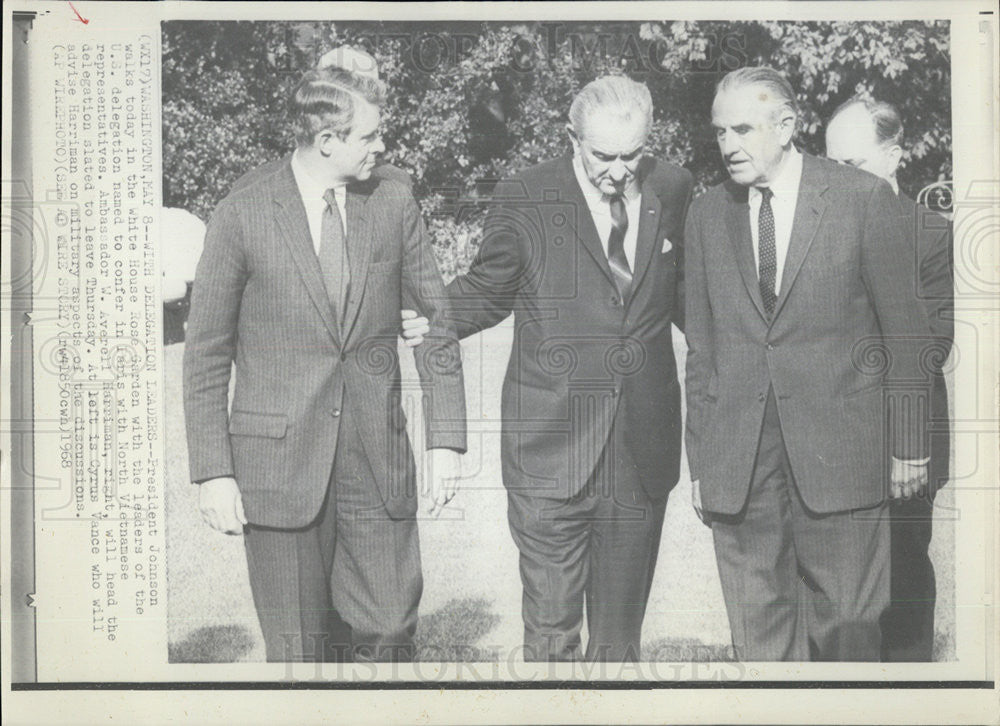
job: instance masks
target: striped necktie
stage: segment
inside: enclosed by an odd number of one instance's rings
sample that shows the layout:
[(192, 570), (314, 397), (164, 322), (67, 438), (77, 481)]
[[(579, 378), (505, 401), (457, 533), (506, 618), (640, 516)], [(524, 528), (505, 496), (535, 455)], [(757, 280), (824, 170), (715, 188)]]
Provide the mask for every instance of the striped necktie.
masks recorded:
[(350, 271), (343, 223), (333, 189), (327, 189), (323, 197), (327, 204), (322, 217), (321, 237), (318, 257), (324, 281), (330, 302), (334, 309), (336, 320), (342, 322), (350, 284)]
[(624, 250), (624, 240), (629, 224), (624, 200), (622, 195), (618, 194), (610, 197), (609, 202), (612, 225), (608, 241), (608, 258), (615, 284), (623, 303), (627, 302), (631, 290), (633, 275)]

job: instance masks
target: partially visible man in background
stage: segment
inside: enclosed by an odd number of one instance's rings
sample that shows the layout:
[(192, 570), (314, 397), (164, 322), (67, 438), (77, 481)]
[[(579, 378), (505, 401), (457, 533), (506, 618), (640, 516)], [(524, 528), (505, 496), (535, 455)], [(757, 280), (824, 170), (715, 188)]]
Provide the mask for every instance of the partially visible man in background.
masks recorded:
[(932, 424), (928, 486), (913, 497), (893, 499), (890, 506), (891, 528), (891, 602), (882, 619), (883, 640), (882, 657), (886, 662), (931, 661), (933, 652), (936, 587), (934, 569), (928, 552), (932, 534), (933, 501), (937, 490), (948, 481), (950, 450), (948, 396), (941, 368), (951, 349), (954, 321), (952, 233), (947, 219), (910, 199), (899, 188), (896, 175), (902, 156), (903, 125), (897, 109), (887, 103), (856, 97), (837, 107), (826, 129), (826, 157), (865, 170), (888, 181), (899, 198), (901, 221), (911, 246), (908, 262), (919, 269), (917, 294), (927, 313), (934, 349), (926, 359), (931, 362), (930, 413)]

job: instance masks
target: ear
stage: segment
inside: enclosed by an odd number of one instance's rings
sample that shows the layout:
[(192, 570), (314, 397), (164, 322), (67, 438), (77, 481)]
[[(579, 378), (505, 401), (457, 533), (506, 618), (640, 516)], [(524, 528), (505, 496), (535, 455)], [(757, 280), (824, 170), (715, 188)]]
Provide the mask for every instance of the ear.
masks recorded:
[(891, 166), (893, 173), (898, 167), (902, 158), (902, 148), (898, 145), (893, 145), (886, 150), (887, 158)]
[(789, 109), (785, 108), (780, 113), (778, 121), (779, 135), (782, 147), (790, 143), (795, 131), (796, 117)]
[(317, 133), (314, 139), (313, 144), (319, 152), (325, 156), (330, 156), (333, 152), (333, 144), (338, 138), (332, 130), (328, 129), (324, 129)]
[(565, 128), (570, 140), (573, 147), (575, 151), (579, 151), (580, 140), (576, 132), (573, 128), (571, 124), (566, 124)]

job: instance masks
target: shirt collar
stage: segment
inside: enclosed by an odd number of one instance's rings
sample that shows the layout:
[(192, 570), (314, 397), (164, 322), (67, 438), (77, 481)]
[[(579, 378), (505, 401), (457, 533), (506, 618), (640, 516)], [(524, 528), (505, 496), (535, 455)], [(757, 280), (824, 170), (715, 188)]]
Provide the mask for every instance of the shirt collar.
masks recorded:
[[(319, 181), (306, 170), (300, 158), (298, 149), (296, 149), (291, 158), (291, 167), (298, 188), (303, 200), (323, 200), (327, 189), (331, 188)], [(346, 185), (333, 186), (336, 196), (342, 196)]]
[[(586, 173), (579, 155), (573, 154), (572, 163), (575, 176), (589, 207), (594, 208), (607, 204), (608, 200), (605, 194), (591, 182)], [(637, 179), (626, 191), (625, 196), (626, 203), (631, 203), (640, 197), (640, 185)]]
[[(793, 146), (778, 175), (769, 186), (775, 198), (790, 198), (794, 199), (798, 192), (803, 168), (803, 155)], [(760, 189), (755, 186), (750, 186), (749, 193), (751, 199), (761, 195)]]

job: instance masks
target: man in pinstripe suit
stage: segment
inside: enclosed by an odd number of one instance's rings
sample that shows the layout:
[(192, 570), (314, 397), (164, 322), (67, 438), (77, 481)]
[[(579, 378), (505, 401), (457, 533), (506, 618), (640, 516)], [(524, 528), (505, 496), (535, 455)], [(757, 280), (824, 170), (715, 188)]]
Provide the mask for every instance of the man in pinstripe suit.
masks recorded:
[(920, 395), (905, 384), (919, 377), (919, 351), (928, 329), (914, 292), (916, 276), (899, 215), (899, 206), (888, 184), (872, 175), (799, 152), (792, 143), (798, 115), (795, 93), (783, 75), (768, 67), (745, 67), (727, 74), (717, 87), (711, 119), (729, 178), (694, 201), (686, 225), (687, 445), (695, 508), (712, 526), (719, 572), (737, 656), (747, 661), (802, 660), (872, 661), (880, 658), (880, 617), (889, 600), (889, 537), (886, 480), (893, 496), (910, 496), (927, 482)]
[[(423, 389), (426, 430), (432, 474), (425, 482), (436, 513), (453, 496), (459, 454), (465, 450), (464, 392), (457, 338), (447, 322), (447, 300), (415, 201), (405, 183), (371, 174), (383, 146), (379, 132), (383, 85), (369, 76), (337, 67), (308, 71), (292, 95), (298, 148), (283, 161), (249, 173), (215, 209), (196, 276), (184, 361), (184, 397), (192, 481), (199, 482), (201, 510), (208, 524), (223, 532), (244, 532), (251, 586), (270, 661), (327, 659), (348, 643), (331, 642), (337, 611), (350, 627), (351, 656), (357, 659), (410, 659), (422, 584), (416, 521), (415, 465), (406, 432), (396, 347), (401, 299), (418, 299), (432, 321), (432, 346), (414, 354)], [(228, 391), (233, 362), (237, 370), (230, 409)]]

